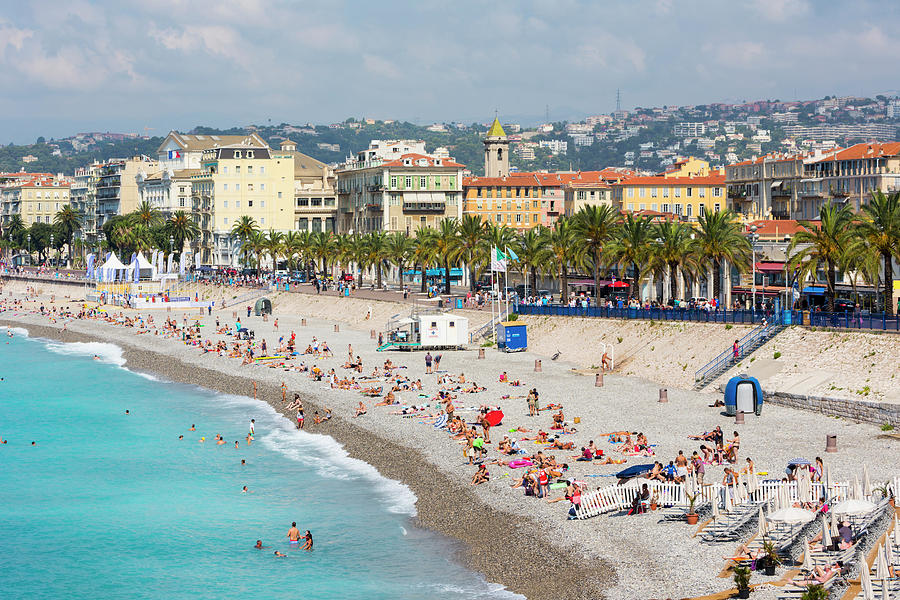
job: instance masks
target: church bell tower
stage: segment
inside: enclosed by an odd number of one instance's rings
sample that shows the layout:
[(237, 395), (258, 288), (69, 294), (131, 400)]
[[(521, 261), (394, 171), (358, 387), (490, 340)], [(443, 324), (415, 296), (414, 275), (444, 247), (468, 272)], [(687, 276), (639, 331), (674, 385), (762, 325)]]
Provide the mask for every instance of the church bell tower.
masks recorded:
[(498, 119), (496, 116), (484, 140), (485, 152), (485, 158), (484, 162), (485, 168), (485, 177), (505, 177), (509, 175), (509, 140)]

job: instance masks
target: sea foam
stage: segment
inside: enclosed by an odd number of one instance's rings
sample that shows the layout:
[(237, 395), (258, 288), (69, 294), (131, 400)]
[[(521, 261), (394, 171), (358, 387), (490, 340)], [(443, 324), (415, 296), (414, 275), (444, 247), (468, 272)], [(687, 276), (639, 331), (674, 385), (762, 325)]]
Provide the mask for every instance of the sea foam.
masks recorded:
[(101, 342), (70, 342), (66, 343), (54, 341), (47, 341), (46, 345), (48, 349), (58, 354), (80, 356), (96, 356), (102, 362), (122, 367), (126, 361), (124, 357), (122, 348), (114, 344)]
[(313, 467), (323, 477), (346, 480), (366, 480), (372, 484), (378, 496), (383, 499), (386, 509), (390, 512), (415, 516), (417, 498), (407, 485), (381, 475), (375, 467), (361, 460), (352, 458), (340, 443), (330, 436), (297, 430), (292, 423), (277, 412), (268, 403), (243, 396), (221, 394), (217, 397), (217, 401), (224, 404), (252, 409), (257, 426), (259, 441), (267, 447), (291, 459)]

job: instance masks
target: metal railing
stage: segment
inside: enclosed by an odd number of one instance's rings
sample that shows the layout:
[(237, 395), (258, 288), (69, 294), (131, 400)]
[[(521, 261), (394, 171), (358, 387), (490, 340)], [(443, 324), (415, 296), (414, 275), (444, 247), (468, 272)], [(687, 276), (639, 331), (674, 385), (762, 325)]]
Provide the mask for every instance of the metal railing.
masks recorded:
[(738, 351), (737, 356), (735, 356), (733, 347), (723, 352), (705, 365), (695, 372), (695, 382), (704, 381), (709, 374), (716, 372), (725, 365), (735, 364), (739, 360), (754, 350), (759, 346), (759, 342), (770, 338), (776, 331), (776, 324), (763, 323), (742, 337), (738, 342)]
[(469, 343), (474, 343), (476, 339), (487, 337), (488, 333), (493, 330), (497, 323), (505, 321), (510, 313), (515, 311), (512, 306), (508, 311), (503, 307), (501, 307), (499, 314), (493, 317), (486, 323), (474, 331), (469, 332)]
[(673, 321), (751, 324), (761, 323), (764, 319), (771, 322), (774, 317), (774, 311), (726, 310), (709, 310), (697, 308), (634, 308), (624, 307), (620, 308), (567, 306), (557, 305), (536, 305), (516, 304), (514, 312), (524, 315), (557, 316), (565, 316)]

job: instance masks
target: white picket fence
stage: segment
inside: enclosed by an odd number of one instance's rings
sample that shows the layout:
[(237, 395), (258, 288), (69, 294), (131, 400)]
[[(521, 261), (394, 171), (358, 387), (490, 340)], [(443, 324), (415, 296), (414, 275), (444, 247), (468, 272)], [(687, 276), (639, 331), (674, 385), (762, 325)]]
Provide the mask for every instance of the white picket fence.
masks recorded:
[[(580, 506), (576, 509), (576, 518), (583, 519), (630, 508), (634, 500), (640, 493), (642, 484), (647, 483), (652, 497), (656, 496), (658, 505), (662, 507), (688, 506), (687, 483), (674, 483), (634, 479), (622, 485), (614, 485), (586, 493), (582, 493)], [(790, 501), (802, 501), (807, 502), (824, 495), (833, 503), (842, 501), (848, 497), (851, 486), (850, 482), (835, 482), (830, 485), (829, 493), (825, 495), (825, 484), (821, 482), (810, 483), (812, 490), (810, 497), (800, 498), (798, 482), (768, 481), (759, 482), (756, 491), (748, 494), (748, 502), (772, 501), (785, 487)], [(717, 503), (720, 508), (729, 509), (733, 507), (734, 490), (720, 484), (703, 485), (696, 503), (697, 507), (713, 502)], [(891, 485), (896, 496), (900, 488), (900, 477), (895, 477)]]

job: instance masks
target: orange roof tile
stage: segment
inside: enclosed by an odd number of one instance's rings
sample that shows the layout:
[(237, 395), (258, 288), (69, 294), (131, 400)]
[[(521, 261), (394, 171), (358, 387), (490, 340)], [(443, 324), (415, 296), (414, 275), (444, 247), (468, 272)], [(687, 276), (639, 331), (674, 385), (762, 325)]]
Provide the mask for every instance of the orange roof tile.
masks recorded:
[(900, 142), (896, 142), (876, 143), (864, 143), (856, 144), (848, 148), (839, 150), (832, 155), (822, 160), (850, 160), (872, 158), (877, 158), (887, 156), (895, 156), (900, 154)]
[[(436, 166), (441, 167), (464, 167), (463, 164), (457, 163), (445, 158), (438, 158), (431, 156), (414, 153), (402, 154), (400, 158), (393, 160), (384, 162), (382, 166), (396, 166), (400, 167), (405, 166), (419, 166), (415, 163), (420, 159), (424, 159), (428, 162), (427, 166), (432, 167)], [(413, 165), (404, 165), (403, 160), (405, 159), (409, 159), (413, 161)], [(433, 164), (435, 160), (440, 160), (442, 164), (438, 165)]]

